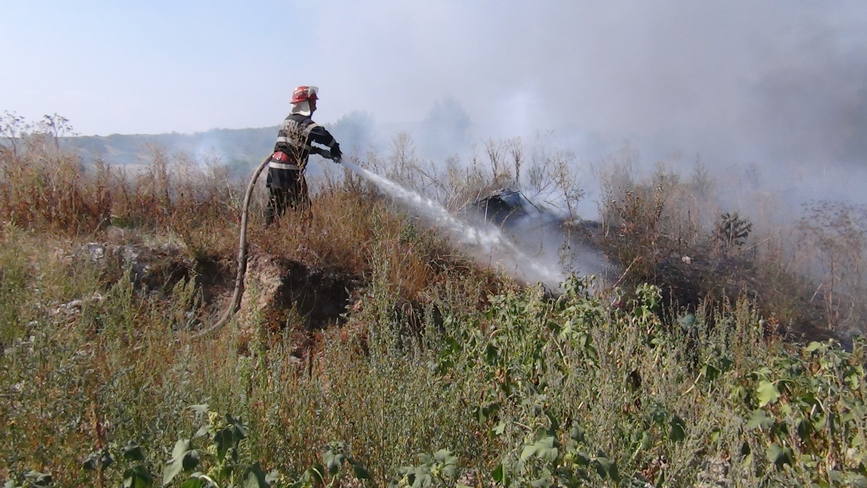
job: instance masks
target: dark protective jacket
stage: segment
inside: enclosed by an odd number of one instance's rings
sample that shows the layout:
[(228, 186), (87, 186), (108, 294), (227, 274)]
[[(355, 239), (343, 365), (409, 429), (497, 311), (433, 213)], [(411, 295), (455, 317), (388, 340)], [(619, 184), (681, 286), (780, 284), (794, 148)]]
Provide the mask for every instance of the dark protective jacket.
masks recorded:
[[(325, 157), (334, 159), (341, 156), (339, 145), (331, 134), (323, 127), (317, 124), (308, 116), (297, 114), (290, 114), (284, 121), (278, 132), (273, 156), (269, 164), (269, 171), (267, 181), (267, 186), (273, 188), (291, 188), (304, 173), (310, 153), (319, 154)], [(312, 145), (313, 143), (328, 147), (328, 150)]]

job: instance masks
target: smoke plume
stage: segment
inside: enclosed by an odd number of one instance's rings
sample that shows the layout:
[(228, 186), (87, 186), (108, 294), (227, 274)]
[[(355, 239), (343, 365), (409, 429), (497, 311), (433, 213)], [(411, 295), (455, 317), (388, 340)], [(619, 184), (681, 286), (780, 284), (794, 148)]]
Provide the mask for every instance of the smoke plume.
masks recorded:
[[(860, 1), (826, 2), (689, 2), (654, 0), (645, 2), (552, 1), (533, 6), (492, 2), (371, 3), (327, 6), (321, 14), (319, 50), (329, 61), (318, 76), (325, 80), (346, 80), (327, 85), (328, 103), (374, 112), (378, 121), (425, 120), (432, 142), (420, 141), (418, 148), (431, 154), (448, 146), (461, 147), (460, 137), (443, 137), (467, 129), (472, 140), (554, 133), (559, 143), (590, 159), (610, 153), (627, 141), (640, 151), (644, 160), (701, 158), (709, 164), (758, 163), (773, 173), (793, 165), (867, 167), (867, 18), (867, 10)], [(429, 108), (440, 100), (453, 100), (467, 115), (467, 120), (457, 119), (450, 132), (436, 126), (445, 111)]]

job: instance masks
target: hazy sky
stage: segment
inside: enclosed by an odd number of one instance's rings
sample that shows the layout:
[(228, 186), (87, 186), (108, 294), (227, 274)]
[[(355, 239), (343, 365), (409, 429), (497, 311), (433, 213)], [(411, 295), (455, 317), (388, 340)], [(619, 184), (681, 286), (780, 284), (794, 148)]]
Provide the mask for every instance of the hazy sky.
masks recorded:
[(331, 121), (353, 110), (366, 110), (380, 123), (422, 120), (435, 102), (451, 96), (466, 109), (477, 136), (518, 135), (556, 129), (562, 134), (610, 140), (630, 140), (668, 150), (725, 154), (735, 157), (806, 157), (865, 162), (867, 149), (867, 1), (693, 1), (689, 0), (583, 1), (344, 1), (188, 2), (30, 1), (3, 0), (0, 33), (4, 64), (0, 85), (0, 107), (31, 117), (56, 111), (68, 117), (81, 134), (186, 131), (275, 125), (285, 114), (291, 88), (304, 82), (321, 86), (320, 121)]

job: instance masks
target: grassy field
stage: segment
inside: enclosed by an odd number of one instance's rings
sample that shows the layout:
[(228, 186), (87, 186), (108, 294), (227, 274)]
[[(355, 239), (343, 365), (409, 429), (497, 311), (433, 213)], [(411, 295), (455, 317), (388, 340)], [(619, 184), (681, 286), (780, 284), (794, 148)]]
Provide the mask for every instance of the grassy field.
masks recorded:
[[(743, 226), (729, 220), (728, 233), (682, 224), (695, 216), (676, 204), (702, 181), (631, 182), (611, 177), (603, 247), (627, 269), (618, 287), (592, 294), (590, 282), (572, 277), (559, 297), (478, 266), (359, 181), (349, 178), (322, 183), (311, 215), (290, 214), (275, 228), (265, 229), (256, 213), (251, 236), (254, 257), (272, 257), (280, 268), (336, 280), (347, 290), (345, 307), (312, 323), (307, 305), (290, 297), (261, 309), (252, 306), (217, 333), (196, 340), (194, 331), (211, 322), (224, 302), (232, 266), (241, 186), (219, 168), (204, 169), (158, 155), (147, 171), (129, 177), (107, 166), (82, 168), (75, 157), (34, 141), (29, 147), (0, 155), (0, 241), (0, 477), (10, 486), (414, 486), (867, 486), (867, 408), (865, 404), (865, 343), (856, 337), (846, 350), (833, 340), (800, 342), (785, 336), (786, 326), (815, 315), (835, 328), (861, 321), (855, 310), (833, 308), (858, 281), (837, 271), (837, 295), (819, 297), (829, 308), (805, 308), (799, 294), (816, 282), (776, 265), (770, 252), (747, 253), (733, 234)], [(89, 259), (85, 250), (90, 242), (142, 248), (168, 247), (184, 266), (180, 273), (157, 274), (165, 280), (144, 285), (124, 263)], [(491, 171), (430, 176), (467, 182), (439, 198), (454, 207), (473, 184), (495, 185), (522, 168), (490, 147)], [(696, 248), (717, 259), (682, 283), (710, 291), (693, 300), (665, 285)], [(396, 152), (390, 175), (412, 186), (414, 162)], [(750, 278), (744, 284), (718, 272), (725, 261)], [(253, 285), (246, 291), (252, 304), (268, 290)], [(566, 196), (572, 187), (565, 175), (560, 181)]]

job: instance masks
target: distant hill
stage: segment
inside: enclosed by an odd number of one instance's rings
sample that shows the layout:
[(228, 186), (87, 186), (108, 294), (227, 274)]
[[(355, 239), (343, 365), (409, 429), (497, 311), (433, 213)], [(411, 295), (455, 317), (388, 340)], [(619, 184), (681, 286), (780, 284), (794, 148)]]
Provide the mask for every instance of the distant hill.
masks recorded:
[(64, 143), (78, 151), (86, 161), (102, 160), (108, 163), (118, 165), (132, 165), (145, 164), (150, 161), (153, 152), (157, 149), (173, 154), (183, 153), (202, 162), (218, 161), (224, 164), (248, 163), (259, 160), (272, 149), (277, 129), (277, 126), (271, 127), (240, 129), (217, 129), (191, 134), (172, 133), (160, 134), (115, 134), (107, 136), (84, 136), (65, 138)]
[[(216, 129), (190, 134), (177, 133), (153, 134), (115, 134), (107, 136), (84, 136), (64, 138), (64, 144), (78, 151), (87, 162), (102, 160), (113, 165), (140, 165), (150, 163), (155, 147), (172, 155), (183, 153), (201, 162), (215, 162), (235, 166), (248, 166), (261, 160), (273, 147), (278, 126), (238, 129)], [(377, 152), (388, 151), (391, 147), (393, 138), (401, 132), (411, 136), (419, 156), (436, 159), (442, 159), (470, 147), (469, 120), (461, 111), (456, 115), (438, 105), (429, 117), (421, 122), (412, 122), (377, 124), (369, 113), (361, 112), (351, 112), (332, 122), (324, 124), (340, 143), (344, 154), (364, 156), (371, 151)]]

